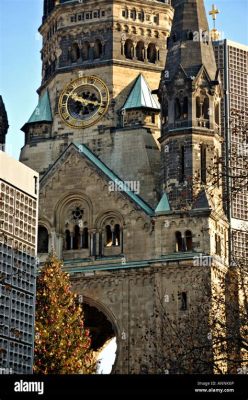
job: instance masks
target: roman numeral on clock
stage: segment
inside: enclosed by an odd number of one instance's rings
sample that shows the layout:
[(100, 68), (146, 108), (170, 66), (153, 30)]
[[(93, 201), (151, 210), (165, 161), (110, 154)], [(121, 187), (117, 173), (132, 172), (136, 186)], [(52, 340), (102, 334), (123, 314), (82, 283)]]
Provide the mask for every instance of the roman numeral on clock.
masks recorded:
[(68, 113), (66, 112), (62, 112), (61, 115), (64, 120), (68, 120), (70, 117)]

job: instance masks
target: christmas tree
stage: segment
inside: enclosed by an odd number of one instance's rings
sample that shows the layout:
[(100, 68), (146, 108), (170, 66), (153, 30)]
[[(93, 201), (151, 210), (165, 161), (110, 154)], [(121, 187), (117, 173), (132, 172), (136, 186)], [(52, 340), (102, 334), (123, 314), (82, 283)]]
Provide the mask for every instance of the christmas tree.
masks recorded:
[(35, 335), (34, 372), (45, 374), (51, 373), (64, 374), (85, 374), (94, 373), (95, 369), (95, 361), (90, 346), (91, 342), (88, 330), (84, 328), (83, 313), (82, 308), (76, 302), (76, 295), (72, 293), (68, 274), (62, 271), (62, 264), (54, 253), (49, 255), (48, 259), (42, 268), (37, 279), (36, 312)]

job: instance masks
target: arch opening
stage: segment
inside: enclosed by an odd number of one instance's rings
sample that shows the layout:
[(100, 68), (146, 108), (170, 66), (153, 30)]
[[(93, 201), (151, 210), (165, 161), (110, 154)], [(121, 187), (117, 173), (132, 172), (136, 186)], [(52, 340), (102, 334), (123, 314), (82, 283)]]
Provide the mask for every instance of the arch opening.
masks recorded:
[(94, 305), (84, 302), (83, 305), (84, 317), (84, 321), (85, 327), (89, 329), (90, 333), (91, 341), (91, 348), (94, 352), (96, 358), (98, 362), (97, 370), (97, 374), (111, 374), (116, 358), (117, 345), (116, 344), (116, 333), (115, 329), (113, 325), (103, 311), (99, 309)]
[(38, 228), (38, 253), (48, 253), (49, 238), (48, 231), (45, 226), (40, 225)]

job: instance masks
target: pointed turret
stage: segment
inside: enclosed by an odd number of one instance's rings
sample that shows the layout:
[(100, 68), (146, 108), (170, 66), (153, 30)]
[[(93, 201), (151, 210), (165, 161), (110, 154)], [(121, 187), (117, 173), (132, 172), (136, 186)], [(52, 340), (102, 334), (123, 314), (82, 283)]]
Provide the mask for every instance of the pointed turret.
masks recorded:
[(144, 108), (157, 111), (160, 110), (160, 106), (157, 100), (153, 94), (152, 93), (150, 88), (143, 75), (141, 74), (140, 74), (137, 79), (125, 103), (123, 107), (123, 110), (127, 110)]
[(44, 123), (51, 124), (53, 120), (51, 108), (49, 94), (47, 89), (44, 94), (40, 96), (39, 101), (37, 106), (33, 112), (27, 123), (25, 123), (21, 130), (26, 133), (30, 126), (39, 123)]
[(220, 122), (220, 107), (221, 91), (208, 24), (203, 0), (175, 0), (173, 4), (175, 11), (172, 27), (171, 35), (168, 42), (168, 53), (165, 68), (162, 74), (159, 91), (159, 98), (161, 103), (162, 129), (161, 145), (162, 151), (162, 176), (164, 176), (164, 183), (172, 208), (180, 209), (185, 207), (194, 208), (194, 202), (199, 192), (208, 186), (208, 172), (213, 166), (213, 160), (217, 160), (221, 155)]
[(188, 78), (195, 77), (203, 64), (207, 70), (211, 80), (215, 80), (217, 69), (213, 49), (211, 43), (211, 36), (208, 24), (203, 0), (175, 0), (173, 3), (175, 10), (172, 28), (170, 37), (168, 41), (168, 51), (166, 65), (166, 69), (169, 73), (169, 80), (173, 79), (175, 74), (181, 65)]

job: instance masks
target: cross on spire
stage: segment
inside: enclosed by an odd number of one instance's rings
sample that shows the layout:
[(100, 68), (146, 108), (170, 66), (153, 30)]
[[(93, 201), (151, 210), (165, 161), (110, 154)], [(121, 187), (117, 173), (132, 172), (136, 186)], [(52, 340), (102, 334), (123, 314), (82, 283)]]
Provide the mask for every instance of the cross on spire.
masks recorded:
[(212, 5), (212, 9), (213, 10), (209, 11), (209, 15), (211, 15), (213, 20), (214, 28), (215, 30), (215, 23), (217, 14), (219, 14), (219, 10), (216, 8), (214, 4)]

